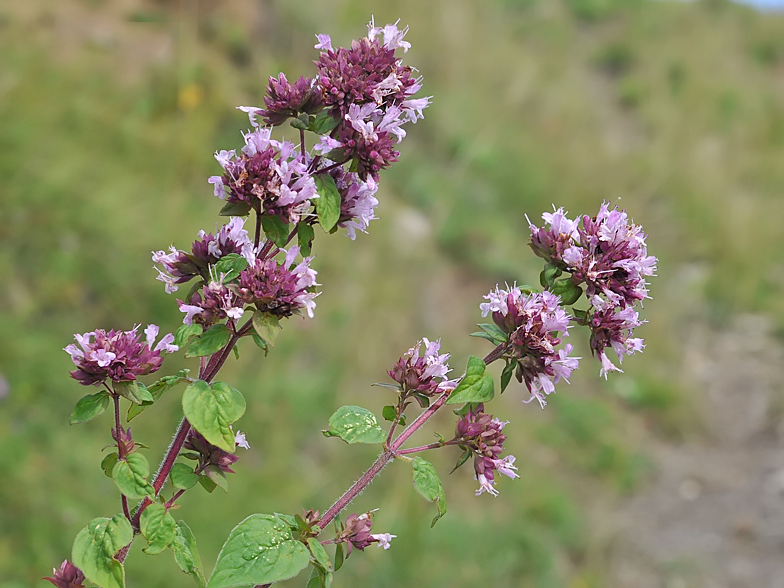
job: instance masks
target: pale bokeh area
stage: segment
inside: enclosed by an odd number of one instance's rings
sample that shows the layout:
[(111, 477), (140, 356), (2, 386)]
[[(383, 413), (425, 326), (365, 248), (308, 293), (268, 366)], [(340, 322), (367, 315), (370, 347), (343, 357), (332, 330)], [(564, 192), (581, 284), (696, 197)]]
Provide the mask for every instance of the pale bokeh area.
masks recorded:
[[(490, 344), (467, 336), (481, 320), (478, 304), (495, 283), (537, 283), (541, 264), (528, 249), (528, 224), (554, 205), (593, 216), (604, 198), (622, 207), (647, 231), (649, 252), (661, 260), (642, 314), (646, 351), (623, 362), (625, 372), (601, 381), (584, 332), (573, 330), (571, 341), (584, 359), (569, 385), (561, 384), (545, 410), (519, 402), (528, 395), (515, 383), (487, 409), (507, 421), (508, 451), (517, 456), (521, 479), (499, 481), (500, 497), (476, 496), (470, 466), (447, 475), (459, 454), (442, 451), (426, 456), (442, 472), (450, 512), (431, 530), (434, 508), (414, 492), (406, 464), (392, 463), (348, 512), (379, 508), (373, 529), (398, 535), (389, 551), (355, 552), (336, 576), (334, 586), (646, 588), (777, 588), (784, 585), (784, 69), (784, 15), (717, 0), (450, 0), (379, 2), (352, 0), (148, 0), (8, 0), (0, 9), (0, 588), (50, 585), (38, 580), (69, 555), (74, 536), (90, 519), (119, 512), (117, 489), (99, 468), (111, 421), (108, 414), (78, 428), (67, 425), (72, 406), (87, 391), (67, 376), (72, 333), (155, 322), (164, 334), (177, 328), (182, 316), (152, 269), (150, 251), (191, 244), (199, 229), (213, 230), (220, 205), (206, 179), (220, 170), (211, 153), (238, 147), (248, 119), (235, 105), (261, 105), (268, 75), (313, 75), (315, 33), (330, 33), (336, 45), (364, 35), (368, 18), (410, 26), (405, 63), (418, 67), (433, 103), (400, 146), (402, 160), (381, 174), (379, 217), (356, 241), (317, 232), (315, 262), (322, 289), (314, 320), (290, 319), (267, 359), (247, 341), (221, 375), (245, 394), (249, 410), (239, 423), (252, 447), (236, 464), (229, 495), (189, 490), (176, 514), (192, 526), (208, 573), (230, 529), (249, 514), (324, 509), (376, 458), (374, 447), (346, 445), (319, 433), (337, 406), (358, 403), (380, 414), (389, 393), (372, 386), (419, 337), (440, 338), (458, 374), (470, 354), (486, 355)], [(181, 415), (178, 390), (131, 424), (151, 463), (158, 462)], [(168, 552), (148, 557), (137, 540), (128, 559), (128, 588), (190, 586)], [(165, 361), (161, 375), (197, 365), (178, 354)], [(444, 413), (435, 428), (450, 437), (455, 420)], [(284, 585), (305, 586), (306, 574)]]

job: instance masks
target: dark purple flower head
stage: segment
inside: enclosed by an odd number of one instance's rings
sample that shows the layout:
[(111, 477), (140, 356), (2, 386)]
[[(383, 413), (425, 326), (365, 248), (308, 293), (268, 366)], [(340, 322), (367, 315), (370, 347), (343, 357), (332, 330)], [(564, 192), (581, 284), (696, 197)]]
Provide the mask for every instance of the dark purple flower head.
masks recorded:
[(274, 126), (281, 124), (290, 118), (294, 118), (300, 113), (314, 114), (320, 111), (324, 106), (322, 100), (320, 88), (314, 86), (313, 79), (301, 77), (292, 85), (287, 79), (284, 73), (281, 73), (278, 78), (270, 77), (267, 89), (267, 94), (264, 98), (266, 108), (257, 111), (266, 124)]
[(235, 151), (220, 151), (214, 155), (224, 170), (223, 176), (213, 176), (209, 180), (215, 187), (215, 195), (232, 203), (245, 202), (263, 214), (275, 215), (287, 222), (296, 223), (311, 205), (311, 200), (318, 197), (314, 181), (307, 171), (307, 161), (295, 148), (294, 144), (287, 141), (280, 142), (270, 139), (270, 128), (258, 128), (244, 135), (245, 145), (238, 156)]
[(83, 584), (85, 577), (83, 572), (66, 559), (62, 563), (59, 569), (53, 569), (53, 577), (46, 577), (42, 579), (49, 581), (58, 588), (84, 588)]
[(189, 325), (195, 322), (204, 326), (209, 326), (227, 318), (236, 319), (241, 318), (244, 312), (244, 302), (227, 286), (217, 281), (211, 281), (198, 291), (194, 292), (190, 299), (187, 303), (180, 300), (176, 300), (180, 311), (186, 313), (182, 323)]
[[(446, 378), (449, 368), (447, 362), (449, 354), (439, 354), (440, 340), (431, 342), (426, 338), (418, 342), (403, 355), (388, 373), (393, 380), (400, 384), (404, 392), (412, 392), (430, 396), (440, 393), (450, 383)], [(420, 357), (420, 347), (424, 342), (425, 348), (425, 354)]]
[[(402, 112), (397, 106), (391, 106), (386, 112), (378, 109), (373, 102), (362, 106), (351, 105), (345, 117), (347, 124), (339, 126), (338, 136), (344, 158), (357, 160), (357, 174), (364, 182), (369, 176), (378, 181), (378, 172), (397, 161), (399, 153), (393, 146), (406, 135), (401, 126), (405, 121), (400, 118)], [(393, 140), (393, 135), (398, 138)]]
[(346, 542), (346, 558), (350, 555), (354, 546), (361, 551), (373, 543), (378, 543), (378, 546), (389, 550), (391, 539), (397, 536), (386, 533), (384, 534), (370, 534), (372, 524), (371, 517), (373, 511), (357, 515), (356, 513), (349, 515), (342, 527), (341, 531), (334, 541), (336, 543)]
[[(239, 457), (234, 454), (221, 449), (211, 444), (199, 433), (195, 429), (191, 429), (183, 446), (186, 450), (198, 453), (199, 457), (198, 461), (201, 469), (204, 470), (211, 466), (216, 468), (225, 473), (235, 473), (230, 466), (237, 462)], [(235, 442), (238, 447), (249, 448), (244, 434), (238, 431), (235, 437)]]
[(492, 312), (493, 321), (505, 332), (510, 334), (506, 356), (517, 361), (516, 377), (519, 382), (525, 382), (531, 394), (530, 403), (535, 397), (543, 408), (546, 404), (544, 397), (555, 391), (554, 385), (562, 378), (568, 381), (571, 371), (578, 368), (578, 358), (568, 356), (572, 351), (572, 345), (567, 344), (562, 348), (557, 348), (561, 343), (561, 336), (566, 335), (570, 317), (560, 305), (560, 299), (549, 292), (526, 294), (515, 286), (507, 290), (497, 288), (484, 297), (490, 302), (479, 304), (483, 317)]
[(136, 446), (132, 436), (130, 427), (126, 429), (120, 426), (119, 431), (113, 427), (111, 430), (112, 439), (117, 443), (119, 453), (124, 456), (134, 452), (136, 450)]
[(105, 331), (100, 329), (80, 335), (76, 333), (75, 338), (81, 347), (71, 344), (64, 349), (71, 357), (77, 368), (69, 374), (84, 385), (99, 384), (107, 379), (114, 381), (133, 381), (139, 376), (153, 373), (159, 369), (163, 361), (163, 352), (171, 353), (178, 350), (177, 346), (172, 344), (174, 339), (173, 334), (168, 334), (153, 348), (159, 329), (156, 325), (150, 324), (145, 330), (146, 340), (142, 341), (138, 332), (139, 324), (130, 331)]
[(162, 251), (153, 252), (152, 261), (162, 265), (165, 271), (158, 270), (159, 274), (157, 279), (165, 283), (166, 293), (174, 293), (180, 285), (199, 275), (209, 280), (209, 266), (214, 264), (223, 257), (233, 253), (241, 255), (247, 259), (250, 264), (254, 261), (253, 245), (243, 227), (245, 219), (234, 217), (214, 235), (201, 230), (198, 235), (199, 239), (193, 242), (191, 254), (178, 250), (172, 246), (169, 255)]
[(596, 311), (590, 320), (591, 336), (590, 343), (592, 351), (600, 360), (602, 367), (600, 373), (605, 378), (610, 371), (622, 371), (613, 364), (606, 355), (606, 347), (612, 347), (618, 357), (619, 363), (622, 363), (623, 357), (640, 351), (644, 348), (643, 339), (631, 337), (634, 328), (639, 326), (644, 322), (639, 320), (638, 314), (630, 306), (617, 312), (611, 308)]
[(609, 210), (609, 203), (604, 201), (596, 217), (583, 216), (581, 228), (576, 221), (569, 220), (561, 209), (552, 214), (544, 214), (543, 218), (549, 226), (545, 228), (538, 228), (529, 222), (532, 235), (531, 246), (536, 253), (553, 264), (571, 273), (574, 283), (586, 283), (586, 295), (590, 303), (599, 310), (616, 307), (626, 308), (648, 297), (646, 278), (655, 274), (657, 258), (648, 255), (642, 228), (629, 221), (626, 213), (617, 209)]
[(232, 284), (232, 290), (247, 304), (254, 304), (258, 310), (270, 313), (280, 318), (288, 317), (304, 308), (311, 319), (316, 305), (314, 300), (318, 293), (312, 291), (316, 285), (316, 272), (309, 265), (313, 257), (308, 257), (295, 266), (294, 261), (299, 252), (299, 246), (293, 246), (288, 251), (281, 249), (285, 256), (283, 262), (279, 263), (273, 259), (259, 260), (241, 272), (238, 285)]
[(491, 415), (484, 413), (484, 407), (482, 403), (469, 410), (458, 422), (456, 428), (456, 439), (460, 447), (471, 450), (474, 454), (474, 461), (475, 477), (480, 483), (480, 487), (476, 492), (477, 497), (486, 491), (495, 496), (499, 493), (495, 488), (495, 470), (514, 479), (520, 477), (514, 472), (517, 468), (513, 465), (516, 457), (510, 455), (500, 459), (500, 455), (503, 451), (503, 444), (506, 437), (501, 431), (508, 422), (502, 422)]

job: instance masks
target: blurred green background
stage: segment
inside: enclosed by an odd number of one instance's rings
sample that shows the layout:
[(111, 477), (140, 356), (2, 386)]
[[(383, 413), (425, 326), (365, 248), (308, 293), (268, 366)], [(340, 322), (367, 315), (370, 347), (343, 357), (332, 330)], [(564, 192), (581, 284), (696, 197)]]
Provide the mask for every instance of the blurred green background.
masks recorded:
[[(373, 529), (398, 535), (391, 550), (355, 553), (336, 577), (336, 586), (657, 587), (784, 586), (784, 478), (782, 373), (784, 310), (784, 17), (717, 0), (690, 2), (643, 0), (404, 0), (400, 2), (275, 0), (30, 0), (0, 5), (0, 588), (49, 585), (38, 580), (68, 555), (74, 536), (90, 519), (119, 511), (116, 489), (98, 467), (111, 423), (108, 415), (76, 428), (66, 424), (73, 405), (86, 391), (67, 376), (71, 360), (62, 350), (76, 332), (153, 322), (169, 333), (182, 318), (151, 267), (150, 252), (173, 244), (186, 249), (199, 229), (213, 230), (220, 206), (205, 179), (218, 171), (212, 152), (239, 146), (248, 118), (235, 105), (260, 105), (268, 75), (312, 75), (314, 33), (330, 33), (336, 46), (365, 34), (368, 18), (411, 26), (405, 62), (419, 68), (434, 104), (401, 145), (401, 161), (382, 175), (377, 221), (356, 240), (318, 235), (315, 264), (323, 288), (314, 320), (292, 319), (266, 360), (247, 342), (221, 376), (245, 393), (249, 409), (239, 424), (253, 448), (238, 461), (229, 496), (194, 489), (183, 496), (178, 514), (193, 527), (208, 573), (229, 530), (249, 513), (325, 508), (375, 459), (374, 448), (349, 446), (319, 434), (334, 408), (359, 403), (378, 412), (390, 401), (384, 389), (370, 387), (418, 337), (440, 338), (458, 372), (469, 354), (485, 355), (490, 344), (466, 336), (479, 320), (480, 297), (498, 282), (536, 283), (540, 264), (528, 250), (526, 213), (534, 222), (555, 203), (574, 214), (595, 213), (603, 198), (619, 204), (649, 233), (649, 252), (661, 259), (638, 335), (646, 338), (646, 353), (626, 359), (623, 373), (601, 381), (582, 332), (571, 337), (584, 359), (570, 386), (562, 384), (545, 411), (519, 402), (526, 394), (514, 383), (491, 407), (508, 425), (508, 450), (519, 458), (521, 480), (499, 482), (500, 497), (476, 497), (469, 467), (446, 477), (457, 454), (430, 454), (445, 480), (450, 513), (430, 530), (434, 508), (414, 493), (405, 464), (393, 464), (356, 502), (354, 512), (379, 507)], [(179, 393), (169, 393), (159, 407), (133, 421), (133, 434), (156, 464), (180, 418)], [(169, 555), (145, 556), (137, 540), (127, 563), (129, 587), (190, 586)], [(176, 354), (160, 373), (196, 365)], [(436, 428), (450, 435), (454, 420), (443, 414)], [(307, 575), (285, 584), (304, 587)]]

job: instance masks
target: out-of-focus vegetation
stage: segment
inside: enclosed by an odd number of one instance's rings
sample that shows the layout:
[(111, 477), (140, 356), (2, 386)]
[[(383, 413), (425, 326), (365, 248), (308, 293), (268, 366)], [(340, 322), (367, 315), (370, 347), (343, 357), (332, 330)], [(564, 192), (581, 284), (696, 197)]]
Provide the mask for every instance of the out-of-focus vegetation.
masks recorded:
[[(380, 219), (355, 241), (318, 236), (316, 265), (323, 288), (314, 320), (290, 320), (273, 353), (263, 360), (250, 345), (222, 376), (245, 393), (250, 408), (240, 424), (253, 448), (238, 462), (229, 497), (196, 489), (184, 495), (180, 513), (192, 526), (208, 569), (232, 526), (252, 512), (299, 512), (304, 506), (325, 509), (375, 456), (372, 450), (321, 437), (327, 418), (340, 404), (362, 404), (379, 412), (388, 399), (372, 384), (418, 337), (440, 337), (459, 372), (468, 354), (485, 354), (485, 342), (469, 339), (482, 295), (497, 282), (536, 282), (539, 264), (527, 248), (527, 223), (554, 205), (593, 215), (603, 198), (620, 204), (649, 232), (649, 252), (661, 258), (645, 313), (646, 354), (627, 359), (625, 373), (600, 382), (582, 333), (572, 336), (585, 359), (570, 386), (561, 385), (546, 411), (518, 403), (525, 394), (513, 385), (490, 409), (509, 424), (509, 449), (519, 460), (521, 480), (500, 482), (501, 497), (473, 497), (475, 483), (465, 467), (445, 480), (451, 512), (431, 531), (429, 506), (414, 493), (406, 467), (390, 467), (355, 504), (356, 512), (381, 506), (373, 527), (399, 535), (391, 550), (356, 553), (335, 578), (340, 586), (605, 586), (607, 536), (597, 521), (650, 474), (649, 443), (689, 439), (702, 433), (690, 382), (682, 373), (685, 329), (696, 320), (720, 325), (738, 311), (762, 312), (784, 327), (784, 231), (784, 18), (716, 0), (689, 3), (639, 0), (446, 0), (373, 3), (356, 0), (114, 3), (102, 0), (36, 1), (0, 7), (0, 366), (10, 388), (0, 403), (0, 588), (30, 586), (68, 555), (74, 535), (91, 519), (119, 511), (116, 489), (98, 467), (110, 426), (108, 417), (68, 428), (70, 409), (85, 391), (67, 376), (70, 360), (61, 350), (76, 332), (153, 322), (169, 333), (182, 317), (151, 269), (150, 252), (173, 243), (186, 248), (200, 228), (212, 229), (220, 206), (205, 179), (218, 169), (211, 152), (237, 146), (248, 119), (233, 106), (261, 103), (267, 76), (283, 70), (291, 77), (312, 72), (314, 33), (329, 32), (337, 45), (364, 34), (368, 18), (411, 25), (406, 62), (419, 67), (434, 103), (401, 146), (402, 161), (382, 176)], [(133, 431), (153, 463), (162, 454), (179, 416), (178, 394), (169, 394), (163, 408), (134, 420)], [(145, 556), (136, 542), (127, 565), (131, 587), (189, 585), (168, 555)], [(163, 365), (167, 374), (191, 365), (178, 354)], [(430, 456), (445, 475), (457, 455)], [(454, 425), (446, 416), (437, 425), (446, 435)]]

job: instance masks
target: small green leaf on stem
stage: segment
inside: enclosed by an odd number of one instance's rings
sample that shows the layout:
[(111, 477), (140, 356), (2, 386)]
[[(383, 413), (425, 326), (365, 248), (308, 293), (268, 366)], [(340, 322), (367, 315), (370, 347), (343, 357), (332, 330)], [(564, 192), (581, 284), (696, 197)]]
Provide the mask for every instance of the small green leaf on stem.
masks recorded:
[(231, 336), (231, 333), (226, 325), (222, 324), (217, 324), (212, 326), (199, 337), (191, 341), (186, 352), (185, 357), (189, 358), (207, 356), (217, 352), (227, 344)]
[(543, 270), (540, 275), (540, 283), (543, 288), (550, 289), (554, 283), (555, 279), (562, 275), (562, 270), (555, 266), (549, 263), (546, 263)]
[(100, 466), (104, 472), (107, 477), (112, 478), (112, 472), (114, 467), (118, 461), (118, 454), (116, 451), (105, 456), (101, 462)]
[(177, 522), (174, 539), (170, 545), (177, 564), (182, 571), (193, 576), (199, 588), (204, 588), (206, 584), (205, 578), (203, 572), (203, 567), (193, 534), (190, 529), (184, 521), (181, 520)]
[(203, 476), (205, 476), (217, 486), (221, 488), (224, 492), (228, 492), (228, 480), (225, 473), (216, 465), (211, 465), (205, 468)]
[(78, 424), (90, 421), (104, 412), (111, 402), (109, 395), (105, 390), (98, 393), (82, 397), (77, 403), (70, 418), (70, 424)]
[(141, 404), (144, 402), (154, 403), (154, 399), (147, 389), (144, 385), (135, 380), (130, 381), (121, 381), (113, 382), (113, 388), (116, 393), (126, 398), (136, 404)]
[(147, 460), (141, 453), (133, 453), (126, 456), (124, 460), (119, 460), (114, 466), (112, 470), (112, 477), (121, 493), (130, 499), (139, 500), (147, 496), (153, 496), (155, 492), (154, 489), (147, 480), (149, 473), (149, 465)]
[(329, 419), (330, 430), (322, 431), (326, 437), (337, 436), (349, 444), (358, 443), (381, 443), (386, 439), (386, 433), (381, 428), (375, 415), (370, 411), (364, 408), (356, 406), (342, 406)]
[(253, 315), (252, 319), (252, 323), (257, 335), (270, 347), (274, 346), (275, 341), (281, 329), (279, 318), (273, 314), (257, 310)]
[(135, 404), (131, 404), (126, 417), (129, 422), (134, 418), (143, 412), (154, 403), (158, 401), (163, 394), (173, 387), (182, 382), (188, 381), (188, 374), (190, 370), (184, 369), (179, 371), (176, 375), (165, 376), (146, 388), (153, 398), (154, 402), (147, 402), (143, 401), (140, 405)]
[(402, 393), (402, 388), (399, 384), (379, 383), (374, 383), (370, 386), (381, 387), (388, 389), (397, 393), (398, 394)]
[(222, 276), (221, 283), (227, 283), (237, 278), (242, 271), (248, 267), (248, 261), (242, 256), (235, 253), (231, 253), (221, 258), (215, 265), (215, 270), (218, 276)]
[(251, 205), (246, 202), (230, 202), (225, 204), (219, 212), (219, 216), (236, 216), (240, 217), (248, 215), (251, 209)]
[(217, 486), (211, 479), (203, 475), (199, 477), (199, 482), (204, 489), (209, 493), (213, 492)]
[(504, 368), (502, 372), (501, 379), (501, 393), (503, 393), (507, 387), (511, 380), (513, 374), (517, 365), (517, 361), (512, 359), (508, 359)]
[(222, 382), (215, 382), (211, 385), (199, 379), (187, 387), (183, 394), (182, 405), (185, 416), (194, 428), (206, 438), (208, 442), (226, 451), (233, 452), (235, 448), (234, 435), (230, 426), (244, 414), (246, 406), (245, 401), (241, 393), (231, 386)]
[(203, 327), (197, 323), (193, 323), (189, 325), (182, 324), (175, 332), (174, 335), (175, 339), (174, 343), (181, 349), (189, 342), (192, 337), (201, 335), (203, 331)]
[(338, 543), (336, 546), (334, 567), (334, 571), (338, 571), (342, 567), (344, 560), (344, 552), (342, 543)]
[(114, 558), (118, 551), (133, 540), (133, 530), (127, 518), (122, 514), (118, 514), (111, 518), (95, 518), (83, 529), (79, 532), (74, 542), (72, 553), (73, 564), (80, 569), (90, 581), (103, 588), (125, 588), (124, 566)]
[(218, 556), (214, 571), (208, 582), (208, 588), (227, 588), (271, 583), (294, 577), (307, 566), (310, 560), (309, 552), (303, 543), (293, 538), (288, 524), (273, 515), (255, 514), (246, 518), (231, 531)]
[(431, 523), (431, 528), (446, 513), (447, 509), (445, 493), (437, 473), (432, 464), (417, 456), (412, 460), (413, 476), (414, 485), (417, 492), (430, 502), (434, 501), (437, 509), (437, 514)]
[(198, 482), (199, 476), (195, 474), (193, 468), (183, 463), (175, 463), (171, 471), (169, 478), (175, 488), (186, 490), (191, 488)]
[(486, 366), (484, 362), (481, 358), (474, 356), (470, 356), (467, 365), (466, 374), (457, 387), (452, 393), (446, 403), (449, 404), (454, 404), (470, 402), (487, 402), (493, 398), (494, 394), (494, 383), (492, 377), (486, 371)]
[(318, 113), (315, 117), (313, 121), (311, 130), (315, 133), (321, 135), (330, 133), (340, 122), (340, 120), (333, 118), (329, 113), (329, 111), (325, 109)]
[(485, 323), (476, 325), (483, 331), (472, 333), (470, 336), (482, 338), (486, 339), (496, 345), (508, 342), (508, 335), (495, 324), (483, 324)]
[(456, 464), (450, 472), (450, 474), (457, 470), (460, 467), (465, 464), (472, 454), (472, 452), (470, 449), (466, 449), (461, 455)]
[(312, 225), (305, 222), (300, 222), (297, 226), (297, 230), (298, 244), (300, 248), (300, 252), (303, 257), (310, 256), (311, 252), (312, 243), (315, 237), (315, 232)]
[(143, 550), (146, 554), (153, 555), (160, 553), (174, 541), (176, 525), (173, 518), (162, 504), (154, 503), (146, 508), (142, 513), (140, 520), (140, 529), (142, 534), (147, 540), (148, 544)]
[(327, 233), (333, 229), (339, 220), (341, 207), (341, 197), (334, 180), (328, 173), (317, 174), (314, 178), (319, 196), (315, 201), (317, 215), (321, 226)]
[(327, 572), (332, 571), (332, 565), (329, 557), (323, 545), (316, 538), (310, 537), (307, 540), (307, 544), (311, 554), (313, 563)]
[(266, 235), (273, 243), (279, 247), (285, 247), (289, 234), (288, 223), (286, 222), (276, 215), (266, 214), (262, 216), (262, 227)]

